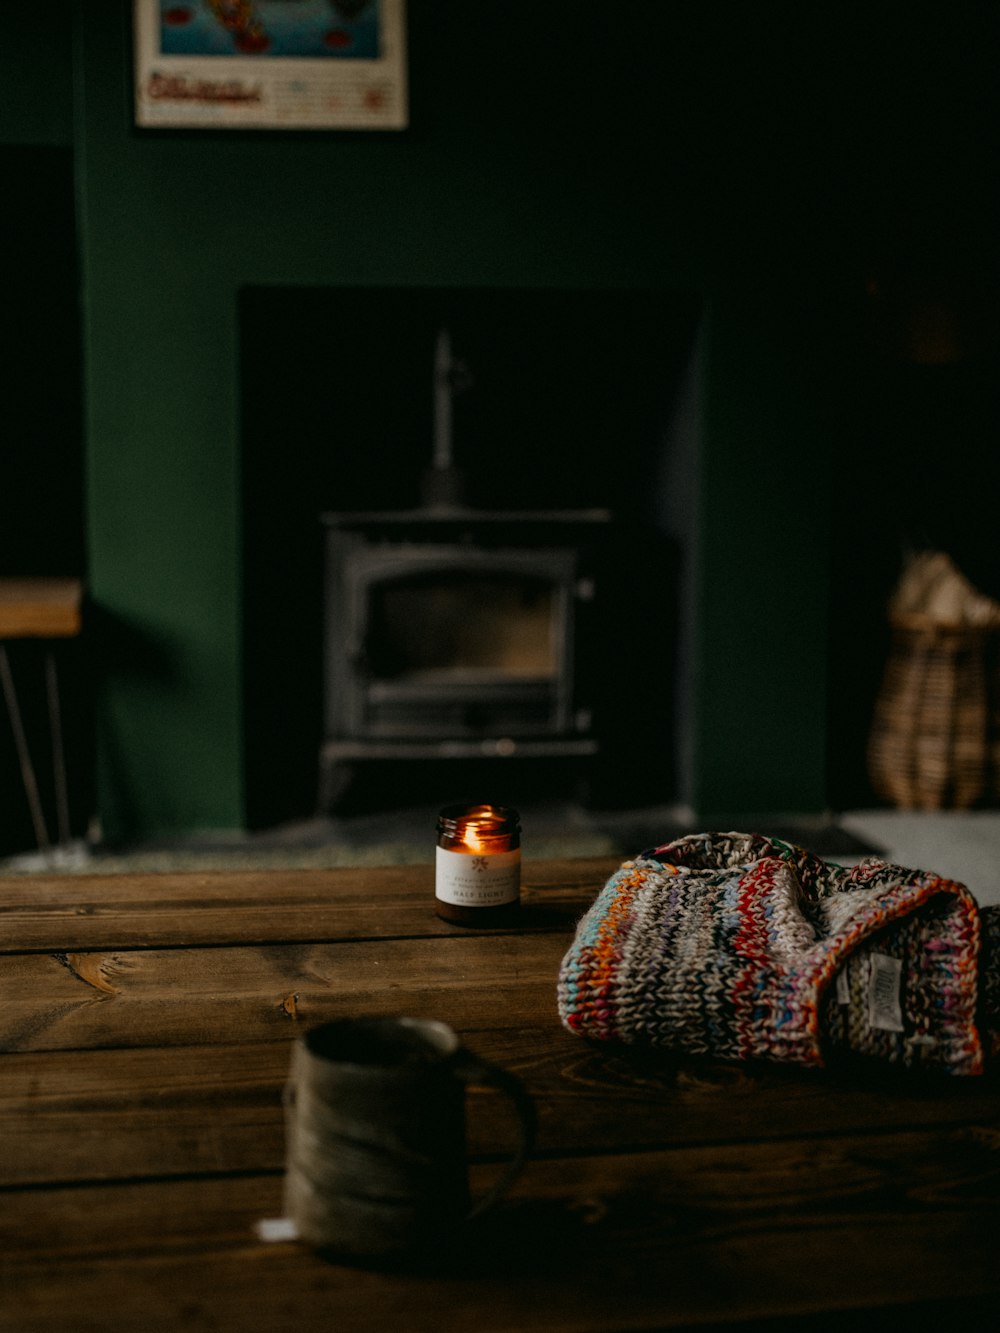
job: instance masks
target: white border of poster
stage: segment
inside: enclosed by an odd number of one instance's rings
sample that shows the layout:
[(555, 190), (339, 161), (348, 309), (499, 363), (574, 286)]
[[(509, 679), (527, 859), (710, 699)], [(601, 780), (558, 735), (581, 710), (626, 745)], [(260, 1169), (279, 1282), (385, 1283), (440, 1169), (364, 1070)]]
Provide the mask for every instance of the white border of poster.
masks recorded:
[(133, 0), (135, 59), (135, 123), (144, 128), (292, 130), (355, 129), (405, 129), (408, 121), (405, 0), (191, 0), (187, 3), (168, 3), (164, 0)]

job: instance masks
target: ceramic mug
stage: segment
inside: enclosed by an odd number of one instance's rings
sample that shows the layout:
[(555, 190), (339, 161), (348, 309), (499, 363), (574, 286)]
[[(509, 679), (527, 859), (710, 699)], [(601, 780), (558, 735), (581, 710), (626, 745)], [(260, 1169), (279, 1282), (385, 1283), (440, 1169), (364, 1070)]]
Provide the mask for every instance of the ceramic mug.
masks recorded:
[[(518, 1078), (466, 1050), (453, 1030), (441, 1022), (403, 1017), (363, 1017), (336, 1021), (314, 1028), (295, 1044), (285, 1097), (286, 1129), (285, 1215), (294, 1222), (300, 1238), (315, 1247), (349, 1259), (384, 1261), (420, 1255), (442, 1243), (500, 1199), (524, 1165), (532, 1146), (535, 1120), (533, 1103)], [(473, 1082), (493, 1086), (510, 1097), (519, 1115), (520, 1141), (512, 1159), (490, 1191), (474, 1205), (469, 1196), (465, 1127), (466, 1084)]]

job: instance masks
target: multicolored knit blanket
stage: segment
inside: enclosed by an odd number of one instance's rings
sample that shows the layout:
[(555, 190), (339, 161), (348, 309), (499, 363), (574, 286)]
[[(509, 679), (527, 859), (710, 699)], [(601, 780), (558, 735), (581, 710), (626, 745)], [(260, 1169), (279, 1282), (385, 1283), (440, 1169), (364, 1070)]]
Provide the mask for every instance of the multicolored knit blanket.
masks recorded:
[(874, 1056), (908, 1067), (925, 1067), (961, 1074), (981, 1073), (984, 1061), (976, 1013), (980, 926), (978, 905), (965, 886), (925, 871), (911, 870), (872, 858), (850, 868), (826, 862), (802, 848), (755, 834), (709, 833), (687, 836), (624, 863), (609, 880), (581, 922), (560, 970), (557, 1007), (565, 1027), (583, 1036), (663, 1047), (731, 1059), (763, 1058), (819, 1066), (836, 1050)]

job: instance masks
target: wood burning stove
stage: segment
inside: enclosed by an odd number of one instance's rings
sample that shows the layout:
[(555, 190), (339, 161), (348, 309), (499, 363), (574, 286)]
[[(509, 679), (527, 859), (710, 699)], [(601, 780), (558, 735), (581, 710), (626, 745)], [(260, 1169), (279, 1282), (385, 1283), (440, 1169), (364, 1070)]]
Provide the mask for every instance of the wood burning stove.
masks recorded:
[[(607, 717), (607, 691), (598, 699), (598, 641), (613, 642), (621, 611), (631, 602), (612, 554), (612, 514), (606, 509), (486, 509), (466, 504), (464, 476), (452, 463), (452, 401), (473, 383), (467, 366), (453, 357), (446, 327), (435, 338), (433, 383), (434, 425), (432, 464), (423, 477), (421, 508), (397, 511), (325, 514), (324, 736), (320, 756), (320, 809), (330, 810), (344, 794), (358, 760), (590, 757), (603, 752), (602, 719)], [(642, 565), (641, 542), (633, 530), (629, 537), (629, 554)], [(631, 697), (641, 700), (640, 673), (633, 663)], [(614, 708), (620, 734), (628, 733), (620, 700)], [(627, 577), (633, 595), (640, 582), (633, 568)]]
[(324, 736), (321, 752), (320, 807), (330, 810), (343, 794), (356, 761), (419, 759), (593, 755), (599, 751), (588, 648), (594, 634), (601, 551), (611, 518), (605, 510), (497, 512), (450, 506), (394, 512), (325, 514), (326, 544)]

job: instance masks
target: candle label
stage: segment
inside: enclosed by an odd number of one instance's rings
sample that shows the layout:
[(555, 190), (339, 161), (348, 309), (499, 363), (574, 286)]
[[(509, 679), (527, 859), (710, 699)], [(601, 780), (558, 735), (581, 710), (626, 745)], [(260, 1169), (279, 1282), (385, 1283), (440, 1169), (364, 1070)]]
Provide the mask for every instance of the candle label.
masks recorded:
[(437, 847), (436, 852), (436, 897), (443, 902), (466, 907), (490, 907), (508, 904), (518, 899), (520, 890), (520, 850), (480, 854), (451, 851)]

